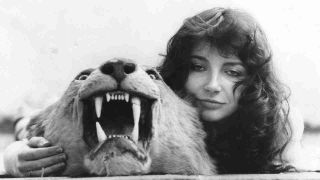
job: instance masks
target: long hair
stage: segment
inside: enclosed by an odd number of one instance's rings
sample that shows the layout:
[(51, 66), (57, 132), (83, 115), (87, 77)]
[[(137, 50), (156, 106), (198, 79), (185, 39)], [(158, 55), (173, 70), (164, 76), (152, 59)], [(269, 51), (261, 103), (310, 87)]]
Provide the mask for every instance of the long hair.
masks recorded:
[(291, 132), (288, 123), (289, 104), (287, 103), (288, 99), (288, 94), (284, 86), (277, 78), (272, 67), (272, 51), (265, 35), (260, 26), (252, 16), (245, 12), (239, 10), (226, 8), (214, 8), (202, 12), (190, 18), (186, 19), (178, 32), (168, 41), (167, 50), (163, 63), (159, 68), (165, 82), (176, 92), (181, 95), (184, 90), (184, 85), (189, 74), (190, 58), (191, 53), (196, 44), (202, 41), (206, 41), (216, 48), (221, 56), (227, 57), (233, 55), (237, 56), (243, 63), (248, 73), (247, 77), (243, 81), (235, 83), (234, 92), (241, 84), (245, 87), (240, 96), (238, 110), (226, 120), (216, 123), (203, 122), (206, 130), (208, 134), (207, 141), (209, 153), (218, 160), (218, 167), (221, 173), (257, 173), (281, 171), (285, 169), (284, 162), (279, 166), (274, 162), (278, 157), (281, 163), (281, 154), (290, 138)]

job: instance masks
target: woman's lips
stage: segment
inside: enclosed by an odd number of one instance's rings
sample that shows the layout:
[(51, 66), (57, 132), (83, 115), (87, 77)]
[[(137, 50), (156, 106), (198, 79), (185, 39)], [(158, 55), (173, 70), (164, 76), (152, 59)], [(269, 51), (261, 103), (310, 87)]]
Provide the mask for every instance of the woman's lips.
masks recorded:
[(202, 106), (206, 108), (213, 109), (217, 109), (222, 107), (222, 106), (227, 103), (225, 103), (214, 100), (208, 99), (198, 99), (198, 103)]

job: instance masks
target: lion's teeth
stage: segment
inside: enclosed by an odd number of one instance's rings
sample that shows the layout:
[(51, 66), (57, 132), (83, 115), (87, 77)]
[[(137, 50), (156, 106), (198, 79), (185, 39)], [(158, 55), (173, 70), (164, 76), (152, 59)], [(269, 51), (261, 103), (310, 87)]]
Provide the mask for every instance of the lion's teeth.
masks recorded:
[[(108, 139), (117, 138), (122, 138), (129, 139), (131, 138), (127, 135), (115, 134), (109, 134), (111, 135), (106, 135), (105, 136), (104, 135), (105, 139), (103, 137), (104, 140)], [(97, 128), (98, 130), (98, 126), (97, 124)], [(100, 131), (105, 132), (103, 130)], [(101, 126), (100, 128), (102, 129)]]
[(128, 93), (124, 92), (109, 92), (105, 94), (106, 98), (106, 101), (109, 102), (112, 100), (120, 100), (124, 101), (129, 102), (130, 96)]
[(124, 97), (126, 102), (129, 102), (129, 94), (127, 93), (125, 93)]
[(96, 131), (99, 143), (100, 142), (104, 142), (107, 138), (107, 137), (99, 122), (96, 122)]
[(110, 100), (110, 94), (108, 93), (106, 93), (106, 99), (108, 103)]
[(103, 98), (99, 96), (100, 97), (96, 97), (95, 100), (95, 108), (97, 117), (100, 118), (101, 114), (102, 104)]
[(134, 123), (134, 127), (132, 132), (132, 136), (133, 140), (137, 143), (138, 142), (139, 132), (139, 121), (141, 109), (140, 103), (141, 105), (140, 99), (136, 97), (132, 97), (131, 99), (133, 114)]

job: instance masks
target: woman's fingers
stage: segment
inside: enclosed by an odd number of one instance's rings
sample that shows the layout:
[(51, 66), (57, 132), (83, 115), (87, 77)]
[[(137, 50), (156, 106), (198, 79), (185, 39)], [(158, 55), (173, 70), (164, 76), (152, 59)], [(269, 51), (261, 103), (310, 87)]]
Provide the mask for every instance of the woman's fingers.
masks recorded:
[(17, 141), (13, 143), (7, 147), (4, 153), (4, 164), (6, 172), (11, 175), (18, 177), (27, 176), (41, 176), (44, 171), (44, 176), (52, 175), (53, 173), (58, 174), (60, 170), (64, 170), (66, 162), (66, 156), (63, 152), (62, 148), (57, 146), (47, 147), (45, 146), (50, 146), (49, 142), (43, 138), (31, 138), (30, 141)]
[(65, 163), (57, 163), (59, 164), (55, 164), (51, 166), (39, 169), (40, 170), (31, 171), (23, 173), (25, 176), (32, 177), (42, 177), (47, 176), (54, 175), (58, 172), (62, 171), (65, 167)]
[(18, 155), (18, 160), (25, 161), (37, 160), (40, 159), (55, 155), (59, 154), (63, 152), (63, 150), (61, 147), (57, 146), (52, 146), (52, 147), (34, 148), (30, 148), (26, 149), (19, 154)]
[(65, 163), (66, 159), (66, 155), (63, 153), (44, 158), (34, 161), (25, 161), (21, 163), (18, 167), (19, 171), (23, 173), (26, 172), (37, 170), (39, 170), (42, 168), (46, 168), (52, 166), (56, 164)]
[(48, 140), (43, 137), (33, 137), (28, 141), (27, 145), (29, 145), (29, 146), (34, 148), (41, 147), (46, 147), (51, 146), (51, 144)]

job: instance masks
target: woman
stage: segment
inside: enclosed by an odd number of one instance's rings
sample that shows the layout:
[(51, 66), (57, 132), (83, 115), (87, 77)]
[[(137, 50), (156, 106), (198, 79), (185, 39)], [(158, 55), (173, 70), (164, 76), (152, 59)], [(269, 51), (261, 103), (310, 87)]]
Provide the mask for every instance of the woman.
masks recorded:
[[(276, 172), (290, 169), (290, 164), (300, 169), (304, 168), (299, 158), (300, 144), (303, 128), (303, 120), (297, 116), (289, 117), (288, 97), (284, 90), (283, 85), (276, 79), (271, 65), (272, 57), (271, 50), (265, 35), (255, 20), (249, 15), (238, 10), (221, 8), (213, 8), (187, 19), (182, 26), (169, 42), (165, 59), (161, 67), (161, 73), (166, 83), (179, 95), (194, 104), (198, 109), (203, 123), (208, 135), (206, 140), (209, 153), (218, 161), (218, 169), (220, 173), (253, 173)], [(7, 153), (7, 170), (16, 176), (39, 176), (42, 172), (40, 167), (45, 167), (46, 175), (54, 174), (65, 167), (65, 157), (59, 147), (54, 146), (49, 149), (50, 144), (44, 138), (32, 138), (28, 143), (22, 142), (13, 143), (12, 146), (20, 147)]]
[(213, 8), (187, 19), (175, 35), (169, 41), (164, 62), (160, 68), (164, 80), (175, 92), (195, 105), (198, 109), (205, 128), (208, 134), (207, 141), (208, 150), (212, 157), (218, 161), (218, 172), (223, 173), (258, 173), (277, 172), (292, 169), (290, 165), (296, 165), (299, 160), (296, 153), (300, 151), (300, 142), (303, 130), (303, 120), (297, 116), (289, 118), (288, 96), (283, 86), (277, 79), (272, 68), (272, 53), (266, 37), (258, 23), (249, 14), (235, 9)]

